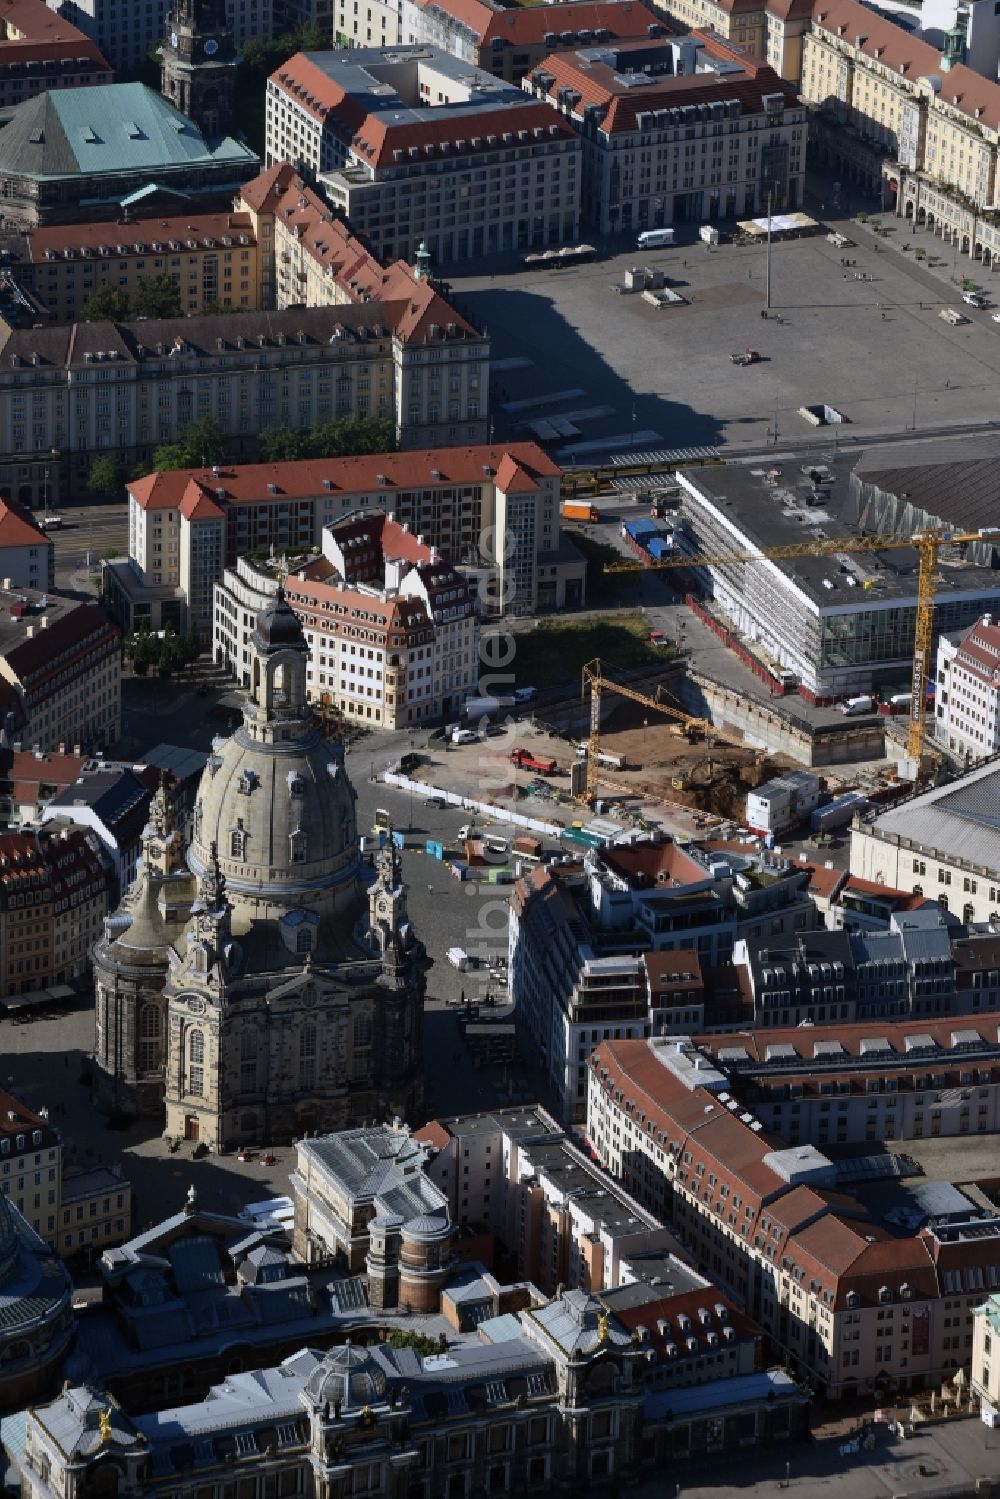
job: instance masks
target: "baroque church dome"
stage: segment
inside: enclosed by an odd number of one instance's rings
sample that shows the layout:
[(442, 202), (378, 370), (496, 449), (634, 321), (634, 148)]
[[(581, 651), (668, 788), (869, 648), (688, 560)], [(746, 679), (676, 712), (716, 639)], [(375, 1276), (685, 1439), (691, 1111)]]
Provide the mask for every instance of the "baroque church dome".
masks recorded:
[(256, 917), (306, 911), (317, 921), (352, 902), (358, 893), (359, 856), (355, 811), (355, 793), (345, 769), (341, 747), (329, 743), (317, 727), (306, 701), (305, 684), (307, 646), (298, 620), (281, 593), (259, 614), (250, 640), (253, 674), (241, 727), (209, 758), (198, 792), (189, 862), (197, 874), (211, 865), (213, 845), (233, 910), (233, 932), (240, 932)]

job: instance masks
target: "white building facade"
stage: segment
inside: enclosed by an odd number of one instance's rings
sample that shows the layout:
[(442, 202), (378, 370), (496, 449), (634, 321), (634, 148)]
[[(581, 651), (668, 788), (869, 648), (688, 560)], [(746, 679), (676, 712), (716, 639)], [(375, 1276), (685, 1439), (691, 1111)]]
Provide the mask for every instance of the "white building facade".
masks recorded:
[[(382, 580), (348, 583), (343, 562), (338, 570), (338, 526), (323, 531), (323, 554), (292, 572), (284, 581), (285, 596), (300, 619), (309, 651), (305, 675), (308, 698), (344, 720), (392, 729), (427, 722), (457, 710), (463, 699), (475, 691), (479, 670), (479, 619), (474, 593), (467, 581), (444, 561), (437, 552), (377, 513), (369, 511), (364, 517), (344, 524), (352, 530), (382, 531)], [(229, 668), (244, 687), (250, 684), (250, 637), (258, 611), (277, 595), (279, 580), (275, 568), (256, 566), (241, 556), (216, 585), (212, 640), (213, 659)]]
[(567, 243), (579, 235), (580, 143), (572, 128), (543, 105), (488, 73), (430, 46), (372, 47), (332, 53), (296, 54), (269, 79), (267, 95), (266, 163), (290, 162), (308, 179), (320, 182), (327, 197), (382, 259), (413, 258), (422, 245), (435, 263), (455, 262), (474, 256)]
[(1000, 748), (1000, 627), (987, 613), (957, 640), (940, 636), (937, 657), (937, 685), (935, 703), (935, 736), (948, 749), (972, 762), (996, 754)]

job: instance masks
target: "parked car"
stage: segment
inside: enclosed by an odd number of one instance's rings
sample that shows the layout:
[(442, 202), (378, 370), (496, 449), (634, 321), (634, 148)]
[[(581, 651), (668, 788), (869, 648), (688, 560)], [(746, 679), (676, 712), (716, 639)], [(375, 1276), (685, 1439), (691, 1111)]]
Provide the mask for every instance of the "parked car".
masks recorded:
[(457, 729), (452, 733), (451, 740), (453, 745), (473, 744), (478, 742), (478, 735), (473, 731), (466, 729)]
[(526, 686), (524, 687), (516, 688), (514, 694), (515, 702), (528, 702), (533, 700), (537, 695), (537, 688), (533, 686)]

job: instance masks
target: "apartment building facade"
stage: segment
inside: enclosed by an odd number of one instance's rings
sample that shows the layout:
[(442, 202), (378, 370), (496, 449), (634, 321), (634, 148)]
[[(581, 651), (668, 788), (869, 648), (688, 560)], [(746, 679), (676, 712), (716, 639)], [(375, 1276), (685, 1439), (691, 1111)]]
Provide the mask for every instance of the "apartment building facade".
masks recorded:
[[(667, 30), (657, 9), (632, 0), (578, 0), (505, 9), (489, 0), (374, 0), (379, 24), (396, 13), (399, 36), (381, 39), (412, 44), (430, 44), (507, 82), (519, 85), (526, 73), (553, 53), (578, 46), (660, 36)], [(342, 26), (345, 46), (363, 46), (357, 18), (345, 0), (336, 0), (337, 25)]]
[(5, 589), (51, 589), (54, 585), (54, 547), (52, 541), (27, 512), (14, 502), (8, 488), (7, 496), (0, 497), (0, 578)]
[(978, 1015), (959, 1021), (934, 1019), (913, 1023), (815, 1026), (805, 1034), (799, 1028), (692, 1037), (692, 1045), (727, 1077), (729, 1091), (765, 1125), (795, 1145), (805, 1141), (823, 1147), (900, 1140), (969, 1136), (1000, 1132), (1000, 1036), (995, 1013), (988, 1019)]
[(791, 89), (768, 65), (751, 63), (710, 33), (697, 32), (687, 37), (630, 41), (551, 55), (525, 78), (524, 89), (547, 103), (579, 132), (582, 149), (582, 212), (584, 220), (604, 233), (649, 229), (678, 222), (752, 217), (768, 209), (796, 209), (802, 202), (805, 166), (806, 112)]
[[(322, 554), (295, 560), (284, 582), (284, 595), (301, 621), (309, 652), (306, 670), (307, 695), (333, 718), (397, 729), (457, 713), (466, 697), (474, 695), (479, 674), (479, 621), (476, 597), (467, 580), (430, 547), (377, 511), (324, 528)], [(246, 687), (251, 686), (248, 641), (258, 613), (276, 594), (281, 583), (277, 569), (240, 558), (215, 586), (212, 655)], [(355, 570), (352, 560), (364, 554), (364, 567)]]
[[(583, 559), (561, 560), (554, 550), (559, 538), (559, 470), (534, 443), (407, 452), (360, 457), (153, 474), (129, 486), (129, 558), (104, 568), (109, 606), (128, 630), (144, 619), (155, 629), (170, 621), (180, 630), (188, 620), (212, 628), (212, 589), (239, 556), (270, 549), (300, 555), (323, 549), (325, 529), (360, 511), (378, 511), (466, 572), (477, 588), (483, 614), (522, 613), (583, 601)], [(229, 630), (231, 656), (235, 650), (236, 633)]]
[(962, 254), (991, 266), (1000, 251), (1000, 227), (993, 216), (1000, 144), (1000, 85), (950, 54), (943, 57), (939, 49), (855, 0), (817, 0), (802, 46), (801, 95), (810, 108), (817, 159), (848, 183), (857, 183), (867, 192), (884, 190), (896, 216), (932, 228)]
[[(147, 61), (151, 50), (163, 41), (172, 0), (146, 0), (146, 4), (123, 11), (114, 0), (52, 0), (51, 9), (65, 15), (88, 38), (97, 45), (117, 73), (130, 72)], [(226, 0), (226, 16), (237, 50), (250, 41), (268, 42), (275, 32), (274, 0)]]
[[(698, 857), (670, 842), (594, 850), (582, 864), (558, 869), (539, 868), (516, 882), (511, 896), (508, 947), (509, 991), (518, 1025), (540, 1059), (559, 1114), (567, 1123), (585, 1118), (589, 1056), (601, 1040), (624, 1040), (674, 1032), (673, 1004), (663, 999), (663, 984), (646, 969), (646, 954), (693, 952), (698, 963), (714, 967), (729, 962), (743, 932), (756, 945), (766, 932), (807, 933), (819, 920), (807, 889), (808, 872), (780, 860), (763, 869), (739, 855)], [(735, 1002), (736, 1014), (743, 1013), (743, 997)]]
[(433, 264), (446, 264), (482, 255), (572, 242), (578, 236), (580, 199), (579, 142), (571, 127), (517, 89), (433, 47), (368, 48), (332, 53), (298, 54), (276, 72), (268, 82), (266, 163), (287, 161), (320, 186), (328, 200), (383, 259), (413, 259), (421, 248)]
[(262, 307), (258, 240), (248, 215), (234, 212), (137, 219), (125, 223), (64, 225), (34, 229), (24, 234), (24, 259), (17, 271), (27, 288), (46, 308), (53, 323), (72, 323), (80, 318), (92, 293), (110, 288), (130, 296), (146, 278), (169, 276), (178, 289), (182, 313), (193, 316), (223, 305), (254, 311)]
[(24, 588), (6, 589), (6, 579), (0, 597), (0, 710), (5, 716), (9, 740), (45, 752), (77, 744), (88, 750), (105, 747), (119, 737), (121, 721), (121, 659), (120, 632), (100, 606)]
[(936, 901), (942, 909), (953, 912), (965, 924), (990, 924), (1000, 917), (1000, 862), (1000, 837), (989, 820), (988, 810), (1000, 790), (1000, 772), (989, 762), (945, 786), (919, 793), (887, 810), (873, 812), (858, 820), (851, 833), (851, 874), (891, 890), (904, 891)]
[(17, 481), (18, 492), (42, 496), (45, 484), (83, 485), (92, 456), (113, 451), (128, 463), (147, 462), (158, 444), (172, 441), (188, 420), (212, 415), (233, 447), (253, 453), (257, 432), (273, 424), (304, 428), (347, 414), (392, 420), (401, 447), (483, 441), (489, 424), (489, 342), (435, 293), (428, 300), (402, 299), (352, 306), (289, 309), (285, 311), (109, 323), (1, 330), (0, 431), (5, 437), (0, 483)]
[(0, 19), (0, 107), (9, 108), (41, 92), (108, 83), (112, 81), (111, 67), (99, 48), (76, 26), (41, 0), (9, 0)]
[(678, 1042), (604, 1042), (591, 1057), (586, 1136), (604, 1165), (654, 1211), (666, 1211), (696, 1263), (737, 1297), (791, 1364), (837, 1399), (885, 1385), (899, 1393), (951, 1377), (971, 1359), (974, 1312), (1000, 1280), (1000, 1220), (959, 1189), (939, 1183), (900, 1209), (909, 1217), (880, 1220), (859, 1201), (844, 1204), (845, 1187), (829, 1158), (813, 1145), (788, 1146), (730, 1095), (727, 1077), (701, 1053)]
[(942, 636), (938, 640), (935, 704), (935, 737), (952, 752), (969, 762), (988, 758), (1000, 751), (1000, 625), (995, 624), (991, 615), (985, 615), (957, 640)]
[(72, 983), (88, 974), (90, 948), (99, 937), (108, 904), (108, 873), (96, 837), (65, 822), (43, 828), (0, 832), (0, 995), (18, 996)]

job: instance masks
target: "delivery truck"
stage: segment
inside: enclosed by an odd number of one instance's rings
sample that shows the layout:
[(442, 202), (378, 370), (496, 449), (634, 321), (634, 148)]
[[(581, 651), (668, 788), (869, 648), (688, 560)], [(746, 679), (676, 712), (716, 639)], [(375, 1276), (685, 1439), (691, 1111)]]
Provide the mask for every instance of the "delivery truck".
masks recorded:
[(873, 712), (873, 697), (867, 694), (849, 698), (838, 706), (841, 713), (847, 716), (855, 716)]
[(592, 505), (585, 502), (567, 501), (562, 504), (562, 516), (566, 520), (589, 523), (596, 523), (601, 519), (600, 511)]
[(638, 236), (636, 244), (638, 249), (645, 250), (674, 244), (674, 228), (660, 228), (641, 232)]

